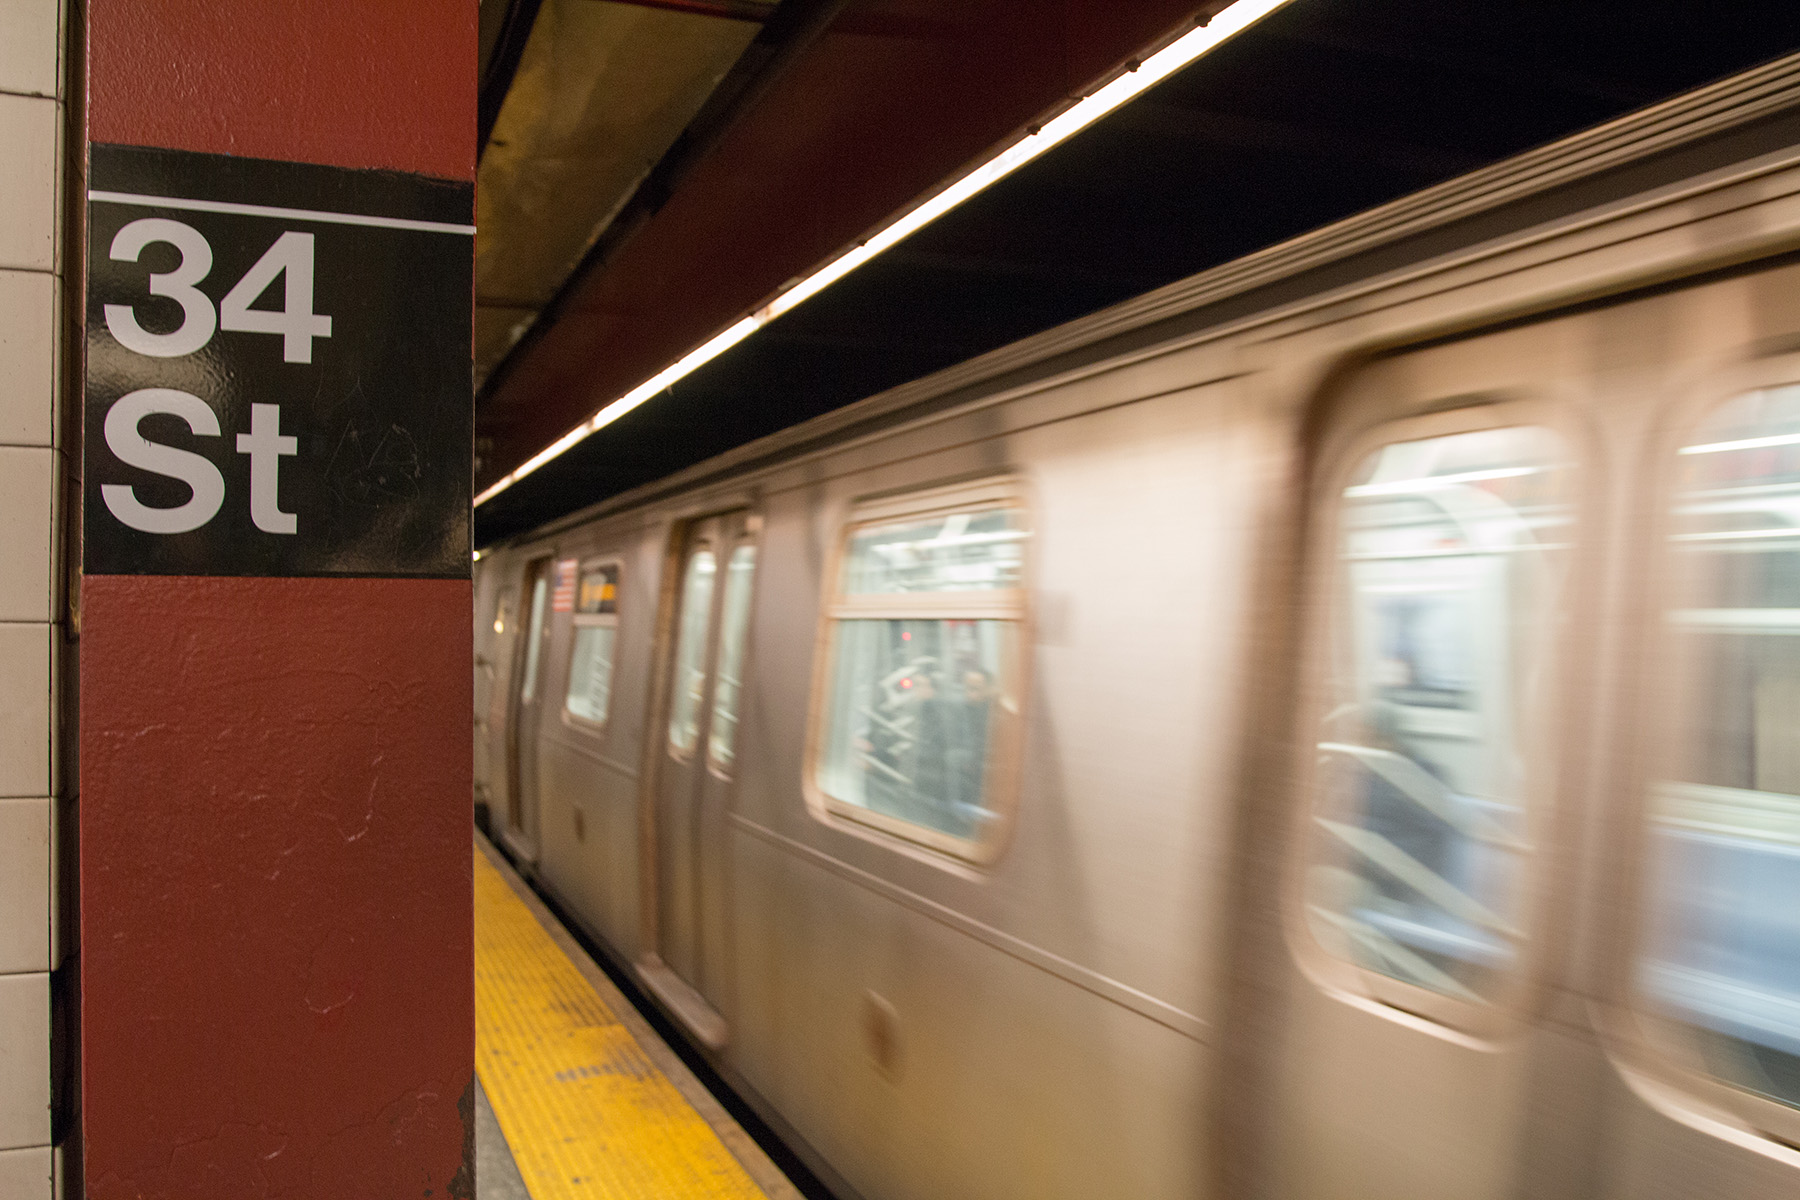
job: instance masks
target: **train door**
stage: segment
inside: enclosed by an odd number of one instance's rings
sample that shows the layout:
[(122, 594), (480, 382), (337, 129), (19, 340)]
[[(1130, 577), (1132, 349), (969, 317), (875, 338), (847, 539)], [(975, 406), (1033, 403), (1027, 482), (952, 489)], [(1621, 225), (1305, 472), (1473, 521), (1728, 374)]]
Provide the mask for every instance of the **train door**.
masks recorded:
[(1272, 1148), (1282, 1195), (1297, 1200), (1507, 1200), (1522, 1193), (1528, 1154), (1554, 1140), (1563, 1163), (1593, 1156), (1572, 1127), (1547, 1132), (1543, 1079), (1570, 1067), (1560, 1045), (1534, 1035), (1557, 918), (1544, 899), (1553, 893), (1549, 828), (1577, 739), (1566, 737), (1570, 613), (1581, 591), (1568, 580), (1575, 536), (1578, 433), (1561, 398), (1566, 331), (1554, 323), (1422, 350), (1369, 364), (1347, 388), (1339, 427), (1325, 438), (1311, 499), (1305, 704), (1296, 738), (1295, 828), (1286, 878), (1286, 958), (1294, 967)]
[[(486, 633), (482, 627), (484, 618), (478, 606), (475, 616), (472, 698), (475, 735), (476, 781), (485, 779), (484, 762), (488, 748), (485, 735), (485, 729), (492, 702), (494, 672), (491, 655), (499, 638)], [(505, 597), (496, 593), (488, 620), (498, 624), (500, 606)], [(489, 653), (484, 654), (481, 648), (485, 645)]]
[(508, 692), (513, 644), (516, 638), (517, 589), (513, 584), (500, 584), (491, 615), (491, 638), (476, 638), (478, 648), (485, 639), (486, 653), (478, 649), (474, 657), (475, 677), (476, 747), (475, 760), (476, 799), (486, 805), (490, 822), (498, 820), (507, 805), (506, 729), (509, 707)]
[(530, 561), (524, 573), (519, 632), (514, 648), (506, 747), (507, 791), (501, 835), (514, 853), (529, 861), (536, 860), (536, 822), (535, 815), (538, 736), (547, 663), (545, 652), (548, 639), (552, 561), (548, 556)]
[(645, 978), (705, 1042), (723, 1044), (724, 994), (728, 976), (728, 866), (724, 847), (728, 792), (734, 775), (750, 601), (756, 558), (754, 517), (741, 510), (694, 521), (684, 530), (678, 559), (679, 575), (663, 677), (668, 681), (668, 701), (654, 805), (656, 949), (658, 957)]

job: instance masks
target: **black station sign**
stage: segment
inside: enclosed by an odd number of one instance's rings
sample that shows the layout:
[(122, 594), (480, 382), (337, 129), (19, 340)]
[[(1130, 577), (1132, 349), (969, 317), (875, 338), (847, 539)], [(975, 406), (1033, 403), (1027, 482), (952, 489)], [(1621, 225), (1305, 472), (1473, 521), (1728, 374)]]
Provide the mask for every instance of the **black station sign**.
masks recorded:
[(472, 187), (406, 174), (95, 144), (90, 157), (84, 473), (84, 570), (91, 574), (467, 577), (470, 571)]

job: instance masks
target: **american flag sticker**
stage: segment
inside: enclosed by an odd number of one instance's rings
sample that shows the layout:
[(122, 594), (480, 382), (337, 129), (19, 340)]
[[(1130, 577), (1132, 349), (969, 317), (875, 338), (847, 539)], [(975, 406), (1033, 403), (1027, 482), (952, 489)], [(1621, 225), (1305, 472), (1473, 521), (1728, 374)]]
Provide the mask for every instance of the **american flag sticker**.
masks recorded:
[(554, 612), (573, 612), (578, 566), (578, 561), (574, 559), (557, 561), (555, 573), (555, 584), (552, 596), (552, 608)]

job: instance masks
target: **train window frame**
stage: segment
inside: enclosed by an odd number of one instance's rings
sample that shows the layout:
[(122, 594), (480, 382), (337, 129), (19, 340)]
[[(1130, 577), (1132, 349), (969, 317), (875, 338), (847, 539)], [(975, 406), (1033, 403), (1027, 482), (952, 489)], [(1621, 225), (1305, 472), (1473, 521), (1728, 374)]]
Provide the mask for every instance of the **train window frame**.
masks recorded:
[(1641, 1075), (1674, 1091), (1667, 1107), (1742, 1130), (1764, 1147), (1800, 1148), (1800, 1109), (1754, 1091), (1709, 1068), (1700, 1039), (1677, 1018), (1658, 1012), (1638, 975), (1648, 956), (1658, 887), (1651, 856), (1657, 787), (1676, 777), (1686, 707), (1678, 695), (1688, 669), (1677, 639), (1658, 636), (1658, 628), (1681, 603), (1684, 591), (1671, 546), (1681, 494), (1679, 455), (1715, 412), (1759, 390), (1800, 386), (1800, 354), (1787, 354), (1747, 363), (1712, 366), (1664, 406), (1650, 453), (1655, 456), (1636, 495), (1645, 517), (1634, 540), (1640, 561), (1649, 565), (1651, 599), (1632, 620), (1633, 633), (1653, 648), (1628, 681), (1638, 701), (1624, 710), (1631, 724), (1629, 764), (1616, 784), (1625, 794), (1617, 810), (1629, 817), (1629, 836), (1618, 874), (1627, 894), (1612, 932), (1612, 961), (1606, 965), (1609, 1001), (1600, 1012), (1611, 1052), (1629, 1080)]
[[(556, 615), (553, 602), (555, 561), (554, 552), (547, 552), (541, 559), (550, 564), (543, 576), (521, 583), (518, 622), (524, 640), (521, 644), (516, 706), (537, 705), (541, 713), (542, 692), (547, 683), (550, 666), (547, 643), (552, 637)], [(534, 557), (526, 559), (524, 569), (527, 579), (540, 558)]]
[[(706, 768), (715, 778), (728, 783), (736, 778), (741, 747), (736, 735), (742, 726), (745, 704), (754, 667), (752, 634), (756, 615), (756, 604), (763, 565), (760, 516), (754, 514), (746, 518), (744, 529), (732, 544), (730, 553), (726, 555), (722, 588), (719, 640), (714, 666), (713, 697), (707, 716), (707, 733), (703, 755)], [(738, 555), (746, 550), (751, 554), (750, 574), (745, 598), (738, 666), (739, 677), (732, 715), (733, 731), (726, 757), (719, 757), (718, 723), (720, 716), (719, 700), (730, 614), (732, 570)]]
[[(924, 856), (942, 865), (989, 867), (1000, 858), (1010, 841), (1017, 818), (1033, 653), (1035, 555), (1030, 543), (1039, 533), (1028, 487), (1021, 476), (1010, 474), (967, 482), (911, 488), (853, 500), (842, 510), (822, 577), (802, 772), (802, 797), (812, 818), (832, 828), (869, 838), (899, 852)], [(843, 575), (854, 537), (861, 528), (985, 508), (1015, 510), (1027, 535), (1018, 588), (1005, 591), (972, 592), (963, 612), (948, 612), (949, 604), (919, 605), (918, 620), (1004, 620), (1016, 627), (1017, 648), (1000, 695), (1013, 701), (989, 736), (983, 799), (989, 817), (975, 838), (963, 838), (923, 824), (884, 814), (831, 795), (820, 783), (826, 725), (837, 664), (833, 635), (839, 623), (878, 607), (887, 612), (898, 606), (858, 604), (843, 593)]]
[[(1570, 397), (1555, 383), (1520, 389), (1362, 404), (1316, 442), (1315, 469), (1306, 492), (1305, 539), (1300, 555), (1302, 610), (1297, 666), (1301, 698), (1292, 725), (1291, 823), (1283, 910), (1288, 946), (1303, 974), (1329, 995), (1397, 1019), (1411, 1018), (1444, 1035), (1487, 1044), (1514, 1031), (1542, 997), (1550, 926), (1545, 913), (1552, 898), (1558, 829), (1571, 809), (1564, 797), (1581, 752), (1554, 736), (1574, 710), (1576, 616), (1585, 606), (1586, 565), (1581, 554), (1595, 508), (1592, 446)], [(1542, 765), (1522, 792), (1524, 852), (1518, 887), (1520, 919), (1516, 958), (1505, 972), (1504, 985), (1481, 1003), (1468, 1001), (1381, 973), (1335, 953), (1320, 940), (1307, 916), (1309, 869), (1316, 864), (1316, 822), (1319, 812), (1318, 734), (1331, 707), (1331, 660), (1338, 647), (1342, 580), (1340, 541), (1346, 489), (1359, 466), (1371, 455), (1390, 445), (1485, 431), (1539, 427), (1561, 439), (1574, 471), (1568, 487), (1569, 547), (1557, 612), (1561, 625), (1552, 635), (1547, 694), (1552, 711), (1532, 733)]]
[[(614, 707), (612, 701), (618, 690), (618, 661), (623, 638), (622, 627), (625, 563), (621, 554), (610, 552), (583, 558), (578, 563), (576, 574), (577, 595), (574, 608), (569, 613), (569, 646), (564, 665), (564, 675), (561, 681), (564, 702), (561, 708), (561, 718), (566, 725), (594, 735), (601, 735), (611, 728)], [(569, 706), (569, 689), (574, 680), (575, 658), (582, 628), (611, 627), (615, 631), (610, 665), (611, 681), (608, 688), (606, 710), (598, 721), (575, 712)], [(579, 611), (581, 583), (590, 572), (607, 565), (616, 568), (615, 612), (608, 614), (585, 614)]]
[(687, 575), (698, 557), (703, 552), (713, 561), (711, 582), (701, 617), (698, 661), (707, 679), (711, 678), (714, 633), (712, 616), (722, 585), (718, 545), (708, 537), (679, 545), (673, 559), (676, 593), (668, 646), (667, 681), (668, 692), (658, 732), (663, 753), (682, 764), (704, 759), (705, 751), (699, 732), (707, 715), (706, 706), (696, 701), (693, 745), (684, 746), (675, 738), (684, 621), (692, 595), (692, 582)]

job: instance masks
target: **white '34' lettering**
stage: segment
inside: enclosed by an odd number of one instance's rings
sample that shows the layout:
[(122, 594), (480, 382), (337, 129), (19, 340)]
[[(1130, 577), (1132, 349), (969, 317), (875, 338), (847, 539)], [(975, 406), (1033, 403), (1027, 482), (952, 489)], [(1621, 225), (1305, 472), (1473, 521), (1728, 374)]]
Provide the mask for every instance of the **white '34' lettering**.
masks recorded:
[[(106, 304), (102, 311), (109, 331), (124, 348), (152, 357), (179, 357), (205, 348), (217, 329), (281, 335), (283, 339), (283, 358), (285, 362), (311, 363), (313, 339), (331, 337), (332, 318), (313, 312), (315, 247), (314, 234), (286, 230), (226, 295), (217, 310), (197, 286), (212, 269), (213, 248), (199, 231), (182, 222), (161, 218), (144, 218), (127, 223), (115, 236), (109, 250), (112, 260), (136, 262), (147, 245), (160, 242), (173, 246), (182, 257), (174, 271), (150, 273), (148, 292), (175, 300), (182, 307), (183, 322), (175, 331), (159, 334), (144, 330), (131, 305)], [(254, 309), (249, 305), (279, 277), (285, 277), (282, 310)]]
[[(213, 268), (213, 250), (205, 236), (188, 224), (164, 218), (142, 218), (122, 227), (109, 246), (112, 260), (136, 262), (147, 245), (160, 242), (173, 246), (181, 258), (174, 270), (149, 274), (148, 292), (175, 301), (182, 310), (181, 326), (163, 334), (144, 329), (132, 305), (104, 304), (103, 313), (108, 330), (125, 349), (151, 357), (181, 357), (203, 349), (218, 330), (281, 335), (285, 363), (311, 363), (313, 339), (331, 337), (331, 317), (313, 312), (315, 244), (313, 233), (284, 231), (215, 307), (198, 285)], [(219, 422), (213, 408), (192, 393), (172, 388), (143, 388), (121, 397), (109, 408), (102, 428), (107, 446), (121, 463), (185, 483), (192, 494), (182, 505), (159, 508), (142, 503), (131, 485), (105, 484), (100, 489), (106, 508), (125, 525), (150, 534), (188, 533), (207, 524), (223, 506), (226, 488), (220, 469), (203, 455), (148, 440), (138, 427), (152, 413), (178, 417), (195, 436), (220, 437)], [(250, 432), (237, 435), (236, 450), (250, 457), (250, 514), (255, 527), (268, 534), (296, 534), (297, 515), (279, 509), (280, 458), (298, 454), (298, 438), (281, 434), (279, 405), (252, 403)], [(279, 277), (285, 281), (281, 310), (250, 307)]]

